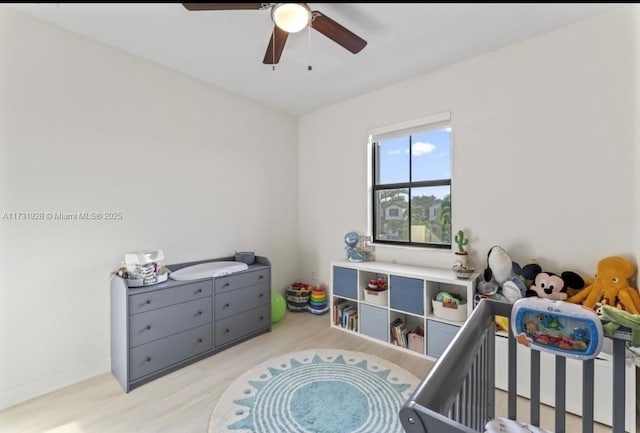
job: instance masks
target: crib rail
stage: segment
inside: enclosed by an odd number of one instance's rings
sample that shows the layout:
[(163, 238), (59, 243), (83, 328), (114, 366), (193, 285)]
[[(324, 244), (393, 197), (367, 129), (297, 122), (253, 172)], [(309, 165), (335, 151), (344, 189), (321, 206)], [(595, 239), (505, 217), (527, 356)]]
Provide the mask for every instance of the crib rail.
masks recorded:
[[(478, 305), (426, 377), (400, 410), (400, 420), (406, 433), (464, 433), (483, 432), (486, 422), (495, 417), (495, 315), (510, 317), (512, 304), (483, 299)], [(629, 339), (628, 334), (620, 333), (613, 339), (613, 396), (612, 433), (623, 433), (625, 425), (625, 340)], [(583, 361), (582, 433), (593, 433), (594, 376), (594, 360)], [(565, 412), (566, 390), (566, 357), (555, 356), (556, 387), (555, 392), (555, 433), (566, 432)], [(507, 386), (507, 417), (516, 420), (517, 386), (517, 343), (509, 331)], [(530, 424), (540, 426), (540, 352), (531, 349), (531, 377)]]

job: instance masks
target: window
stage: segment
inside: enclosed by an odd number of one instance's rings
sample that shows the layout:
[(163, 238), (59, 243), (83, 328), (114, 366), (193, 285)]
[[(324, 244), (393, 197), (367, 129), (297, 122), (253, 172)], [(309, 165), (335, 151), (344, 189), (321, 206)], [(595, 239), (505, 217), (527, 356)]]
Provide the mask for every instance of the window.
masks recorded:
[(370, 190), (371, 194), (370, 221), (374, 242), (379, 243), (439, 248), (451, 248), (451, 133), (450, 114), (446, 112), (370, 131), (370, 154), (371, 159)]

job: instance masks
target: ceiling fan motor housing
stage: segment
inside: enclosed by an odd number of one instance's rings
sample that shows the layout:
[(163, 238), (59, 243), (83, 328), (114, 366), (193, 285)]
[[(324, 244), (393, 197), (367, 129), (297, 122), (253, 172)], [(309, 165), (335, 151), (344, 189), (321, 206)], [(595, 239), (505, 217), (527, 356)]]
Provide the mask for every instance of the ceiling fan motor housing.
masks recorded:
[(295, 33), (300, 31), (307, 27), (311, 20), (311, 9), (304, 3), (276, 3), (271, 10), (271, 16), (274, 23), (283, 30), (289, 33)]

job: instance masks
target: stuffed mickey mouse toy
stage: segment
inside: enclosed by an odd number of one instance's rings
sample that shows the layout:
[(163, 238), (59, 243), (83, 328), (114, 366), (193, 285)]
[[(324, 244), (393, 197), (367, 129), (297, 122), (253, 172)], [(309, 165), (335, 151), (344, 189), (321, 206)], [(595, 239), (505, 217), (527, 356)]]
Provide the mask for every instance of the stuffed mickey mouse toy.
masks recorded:
[(583, 288), (585, 284), (584, 280), (576, 273), (569, 271), (562, 272), (560, 276), (550, 272), (543, 272), (540, 266), (536, 264), (528, 264), (522, 270), (522, 275), (527, 279), (533, 281), (532, 285), (526, 290), (526, 297), (532, 297), (536, 296), (542, 298), (546, 298), (554, 300), (566, 300), (568, 296), (567, 291), (568, 288), (579, 290)]

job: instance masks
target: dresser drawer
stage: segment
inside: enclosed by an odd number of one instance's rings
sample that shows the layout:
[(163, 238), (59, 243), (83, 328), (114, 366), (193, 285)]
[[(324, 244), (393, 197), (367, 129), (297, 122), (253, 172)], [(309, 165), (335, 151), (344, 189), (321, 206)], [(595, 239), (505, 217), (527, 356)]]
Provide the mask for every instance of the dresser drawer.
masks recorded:
[(218, 294), (234, 290), (240, 288), (257, 284), (266, 283), (270, 283), (270, 270), (268, 269), (255, 270), (257, 271), (239, 273), (217, 278), (214, 279), (215, 293)]
[(130, 361), (129, 380), (132, 381), (165, 368), (211, 349), (212, 349), (212, 326), (209, 324), (158, 340), (130, 349)]
[(131, 316), (129, 331), (129, 345), (132, 347), (174, 334), (212, 322), (212, 297), (207, 297), (162, 308), (138, 314)]
[(214, 326), (215, 330), (215, 337), (214, 339), (215, 347), (219, 347), (247, 335), (263, 329), (268, 329), (271, 321), (270, 312), (270, 304), (256, 308), (222, 320), (216, 321)]
[(179, 303), (212, 295), (212, 281), (209, 280), (186, 284), (175, 287), (129, 296), (129, 314), (135, 314)]
[(269, 284), (266, 282), (260, 284), (215, 295), (214, 307), (216, 320), (222, 319), (253, 308), (270, 303), (270, 294)]

